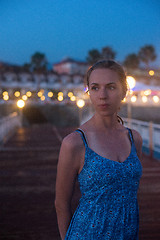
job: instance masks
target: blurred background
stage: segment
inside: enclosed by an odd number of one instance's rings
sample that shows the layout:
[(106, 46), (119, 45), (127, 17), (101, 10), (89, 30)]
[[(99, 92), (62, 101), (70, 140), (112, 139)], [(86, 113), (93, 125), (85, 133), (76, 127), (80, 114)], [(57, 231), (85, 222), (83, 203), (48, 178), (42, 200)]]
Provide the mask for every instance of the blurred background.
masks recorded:
[[(160, 176), (160, 40), (160, 2), (156, 0), (127, 1), (121, 0), (110, 1), (106, 0), (97, 1), (71, 0), (67, 1), (61, 0), (57, 1), (45, 0), (8, 0), (0, 2), (0, 164), (1, 194), (0, 201), (2, 213), (0, 219), (0, 239), (60, 239), (59, 237), (54, 206), (56, 167), (61, 142), (64, 137), (90, 118), (95, 113), (91, 105), (84, 80), (85, 73), (90, 66), (99, 59), (113, 59), (123, 65), (126, 72), (129, 90), (124, 100), (119, 114), (123, 119), (125, 125), (138, 130), (143, 139), (143, 175), (139, 191), (140, 213), (140, 239), (160, 239), (160, 233)], [(73, 210), (76, 205), (77, 193), (73, 199)]]

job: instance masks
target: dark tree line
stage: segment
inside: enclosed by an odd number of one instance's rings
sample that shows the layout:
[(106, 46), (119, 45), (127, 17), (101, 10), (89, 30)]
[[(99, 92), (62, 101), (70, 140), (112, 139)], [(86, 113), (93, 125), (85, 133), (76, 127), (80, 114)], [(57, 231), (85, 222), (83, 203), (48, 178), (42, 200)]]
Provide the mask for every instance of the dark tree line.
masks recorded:
[[(130, 54), (126, 56), (125, 60), (123, 61), (123, 65), (127, 67), (127, 68), (134, 69), (138, 68), (140, 65), (140, 63), (144, 63), (146, 66), (146, 68), (149, 68), (149, 63), (155, 60), (157, 56), (156, 55), (154, 46), (150, 45), (145, 45), (145, 46), (140, 48), (139, 52), (137, 54), (133, 53)], [(92, 65), (94, 63), (98, 60), (101, 59), (112, 59), (114, 60), (116, 56), (116, 52), (110, 47), (107, 46), (101, 49), (103, 50), (100, 51), (96, 50), (98, 49), (93, 49), (88, 52), (88, 55), (86, 59), (88, 63)]]
[[(149, 68), (149, 63), (155, 60), (156, 59), (156, 55), (154, 46), (150, 45), (144, 45), (146, 46), (140, 48), (139, 52), (137, 54), (133, 53), (127, 55), (123, 63), (124, 66), (130, 69), (135, 69), (139, 67), (140, 63), (144, 63), (146, 66), (146, 68)], [(47, 64), (48, 62), (46, 57), (44, 53), (36, 52), (31, 56), (31, 58), (30, 63), (28, 63), (24, 64), (23, 69), (25, 71), (29, 71), (39, 73), (43, 73), (47, 71)], [(101, 59), (115, 59), (116, 57), (116, 53), (111, 47), (107, 46), (103, 47), (101, 51), (94, 49), (88, 51), (88, 54), (86, 58), (87, 62), (92, 65), (94, 63), (98, 60)]]
[(38, 73), (43, 73), (47, 71), (47, 64), (48, 62), (46, 57), (44, 53), (36, 52), (31, 56), (31, 60), (30, 63), (28, 63), (24, 64), (23, 69), (27, 71), (30, 71)]
[(111, 47), (105, 46), (107, 47), (102, 48), (101, 52), (96, 49), (93, 49), (88, 52), (88, 55), (86, 59), (89, 64), (92, 64), (96, 62), (97, 60), (102, 59), (115, 59), (116, 53)]

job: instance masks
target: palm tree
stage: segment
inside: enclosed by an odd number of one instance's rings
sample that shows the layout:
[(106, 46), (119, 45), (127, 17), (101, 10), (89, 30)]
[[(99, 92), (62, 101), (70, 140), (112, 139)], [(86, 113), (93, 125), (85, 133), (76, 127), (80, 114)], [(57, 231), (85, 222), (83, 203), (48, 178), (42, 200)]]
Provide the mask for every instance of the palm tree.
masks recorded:
[(101, 58), (101, 54), (100, 53), (97, 49), (93, 49), (89, 51), (88, 54), (88, 55), (86, 59), (88, 63), (92, 65), (93, 64)]
[(113, 51), (114, 50), (110, 47), (106, 46), (107, 47), (102, 48), (102, 58), (107, 59), (115, 59), (116, 53), (117, 52)]
[(138, 55), (140, 60), (145, 63), (147, 68), (149, 67), (149, 63), (150, 61), (154, 61), (155, 60), (157, 56), (156, 55), (154, 46), (150, 45), (146, 45), (140, 49)]
[(123, 64), (124, 64), (124, 66), (128, 67), (126, 68), (135, 69), (139, 67), (139, 65), (140, 61), (138, 56), (136, 54), (132, 53), (133, 54), (130, 54), (127, 56), (126, 57)]
[(45, 58), (45, 54), (38, 52), (37, 52), (31, 56), (31, 64), (33, 71), (37, 71), (35, 72), (40, 73), (46, 71), (47, 61), (46, 56)]

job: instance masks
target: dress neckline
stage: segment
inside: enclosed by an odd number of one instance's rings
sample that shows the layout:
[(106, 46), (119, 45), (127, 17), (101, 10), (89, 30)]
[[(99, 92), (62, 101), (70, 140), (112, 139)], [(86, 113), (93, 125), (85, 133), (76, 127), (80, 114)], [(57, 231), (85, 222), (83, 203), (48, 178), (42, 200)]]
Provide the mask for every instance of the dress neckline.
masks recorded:
[(128, 160), (132, 154), (133, 146), (134, 142), (130, 134), (131, 134), (130, 131), (131, 130), (127, 127), (125, 127), (128, 131), (129, 138), (131, 143), (131, 149), (128, 157), (122, 162), (117, 161), (113, 160), (110, 159), (102, 156), (96, 152), (91, 148), (89, 147), (87, 139), (85, 133), (82, 129), (78, 128), (78, 130), (79, 130), (83, 133), (83, 137), (85, 141), (86, 145), (85, 143), (85, 147), (95, 154), (99, 157), (109, 161), (114, 162), (120, 164), (122, 164)]
[(133, 143), (131, 143), (131, 150), (129, 155), (125, 160), (121, 162), (113, 160), (110, 159), (102, 156), (97, 153), (92, 149), (88, 146), (85, 147), (90, 150), (92, 152), (99, 157), (109, 161), (114, 162), (119, 164), (123, 164), (124, 163), (131, 157), (133, 148)]

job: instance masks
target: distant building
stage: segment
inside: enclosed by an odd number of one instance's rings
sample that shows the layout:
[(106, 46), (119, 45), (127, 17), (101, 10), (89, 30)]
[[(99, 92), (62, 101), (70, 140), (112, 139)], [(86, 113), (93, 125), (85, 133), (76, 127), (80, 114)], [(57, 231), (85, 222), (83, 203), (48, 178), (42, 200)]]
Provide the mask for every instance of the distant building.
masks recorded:
[[(71, 89), (69, 90), (75, 89), (79, 89), (84, 90), (84, 76), (89, 66), (86, 62), (82, 62), (74, 60), (70, 58), (67, 58), (58, 63), (53, 65), (53, 70), (42, 73), (31, 72), (24, 69), (23, 67), (0, 62), (0, 92), (7, 90), (7, 91), (11, 90), (15, 91), (18, 89), (38, 91), (40, 89), (55, 89), (60, 90)], [(160, 86), (160, 70), (156, 69), (154, 75), (151, 77), (146, 69), (137, 69), (130, 71), (126, 74), (133, 76), (136, 80), (138, 82), (149, 85), (148, 86), (149, 89), (151, 85)]]
[(72, 75), (75, 74), (79, 74), (84, 75), (89, 66), (88, 67), (88, 63), (74, 60), (75, 59), (69, 58), (67, 58), (65, 59), (60, 62), (53, 65), (53, 70), (57, 72), (58, 74), (62, 74), (63, 73)]

